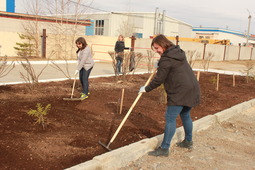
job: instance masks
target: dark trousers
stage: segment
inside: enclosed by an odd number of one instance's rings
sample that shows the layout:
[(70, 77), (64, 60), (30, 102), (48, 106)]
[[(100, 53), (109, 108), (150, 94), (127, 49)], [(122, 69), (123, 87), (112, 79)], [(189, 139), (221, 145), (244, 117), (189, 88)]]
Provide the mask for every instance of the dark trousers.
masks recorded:
[(87, 95), (88, 95), (89, 89), (89, 76), (93, 67), (88, 70), (86, 70), (83, 68), (81, 69), (79, 73), (79, 77), (82, 87), (82, 93), (86, 94)]

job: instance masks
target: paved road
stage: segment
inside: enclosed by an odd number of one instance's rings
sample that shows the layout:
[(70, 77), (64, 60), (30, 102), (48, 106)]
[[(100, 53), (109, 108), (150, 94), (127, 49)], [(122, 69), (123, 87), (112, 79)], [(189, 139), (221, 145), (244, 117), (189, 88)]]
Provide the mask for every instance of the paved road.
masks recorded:
[[(24, 82), (24, 81), (21, 77), (21, 73), (25, 74), (26, 72), (21, 64), (16, 64), (13, 70), (6, 76), (1, 78), (0, 81), (0, 85), (3, 84), (12, 84)], [(62, 72), (54, 67), (54, 64), (50, 63), (42, 73), (39, 78), (40, 81), (60, 79), (66, 79), (66, 77), (63, 72)], [(103, 62), (96, 62), (94, 67), (91, 73), (91, 77), (94, 76), (109, 75), (114, 74), (114, 71), (111, 63)], [(72, 78), (73, 76), (74, 78), (74, 73), (77, 65), (75, 61), (68, 63), (68, 67), (65, 62), (59, 63), (56, 64), (66, 73), (67, 73), (67, 67), (69, 71)], [(42, 70), (45, 66), (47, 64), (40, 64), (31, 62), (32, 66), (35, 71), (35, 72), (37, 76)], [(143, 72), (147, 70), (145, 69), (137, 68), (136, 72)]]
[[(254, 65), (253, 69), (250, 70), (251, 74), (255, 72), (255, 61), (229, 61), (227, 62), (210, 62), (209, 66), (209, 70), (214, 69), (210, 71), (221, 71), (221, 73), (228, 73), (232, 74), (234, 70), (234, 72), (245, 72), (246, 69), (247, 71), (247, 63), (253, 64)], [(20, 64), (16, 64), (15, 68), (10, 72), (7, 76), (0, 78), (0, 85), (5, 84), (14, 84), (24, 82), (24, 81), (21, 77), (21, 76), (20, 72), (25, 73), (26, 73), (24, 69)], [(51, 80), (60, 79), (58, 80), (66, 79), (65, 75), (60, 71), (53, 67), (54, 66), (51, 62), (42, 73), (39, 78), (40, 81)], [(91, 73), (91, 77), (94, 76), (109, 75), (114, 74), (112, 63), (108, 62), (96, 62), (96, 63)], [(37, 76), (39, 74), (45, 65), (46, 64), (38, 64), (31, 62)], [(68, 69), (70, 73), (70, 74), (72, 78), (76, 68), (76, 61), (71, 61), (68, 65)], [(204, 70), (202, 62), (195, 62), (195, 63), (193, 67), (195, 69), (199, 69)], [(65, 61), (60, 62), (59, 60), (57, 64), (57, 65), (63, 69), (66, 73), (67, 71)], [(143, 68), (138, 68), (137, 67), (136, 72), (145, 72), (148, 70)]]

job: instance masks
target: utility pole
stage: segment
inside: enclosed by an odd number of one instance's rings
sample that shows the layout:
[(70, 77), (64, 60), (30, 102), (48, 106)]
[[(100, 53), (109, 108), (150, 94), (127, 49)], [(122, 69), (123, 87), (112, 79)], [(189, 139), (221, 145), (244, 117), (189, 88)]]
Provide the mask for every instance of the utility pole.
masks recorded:
[(167, 11), (163, 10), (162, 20), (162, 24), (161, 33), (164, 34), (165, 32), (165, 14), (166, 16), (165, 12)]
[(43, 35), (41, 36), (42, 38), (42, 58), (46, 58), (46, 37), (47, 39), (46, 33), (46, 29), (43, 29)]
[(251, 16), (249, 10), (247, 8), (247, 10), (249, 14), (248, 18), (249, 20), (248, 25), (248, 29), (246, 42), (246, 46), (248, 46), (249, 35), (250, 33), (250, 26)]
[(165, 30), (164, 31), (165, 23), (165, 14), (166, 16), (165, 12), (167, 11), (163, 10), (163, 14), (162, 15), (159, 11), (158, 13), (158, 8), (156, 8), (155, 13), (154, 28), (154, 35), (159, 34), (164, 34)]
[(158, 21), (158, 8), (156, 8), (155, 13), (154, 26), (154, 35), (156, 35), (158, 31), (158, 23), (157, 25)]

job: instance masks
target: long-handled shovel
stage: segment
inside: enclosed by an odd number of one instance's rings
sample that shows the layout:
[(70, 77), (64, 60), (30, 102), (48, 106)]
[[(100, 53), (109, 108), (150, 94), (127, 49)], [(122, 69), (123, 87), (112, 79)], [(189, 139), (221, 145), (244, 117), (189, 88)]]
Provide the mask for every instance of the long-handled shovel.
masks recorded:
[[(142, 95), (142, 93), (139, 93), (132, 105), (127, 113), (119, 126), (113, 136), (110, 141), (107, 145), (103, 144), (100, 140), (99, 143), (99, 144), (103, 146), (105, 148), (110, 151), (111, 149), (109, 147), (110, 145), (114, 140), (122, 127), (128, 117), (132, 111), (135, 106)], [(151, 80), (157, 69), (155, 69), (152, 74), (151, 74), (149, 78), (145, 84), (145, 86), (147, 86)]]

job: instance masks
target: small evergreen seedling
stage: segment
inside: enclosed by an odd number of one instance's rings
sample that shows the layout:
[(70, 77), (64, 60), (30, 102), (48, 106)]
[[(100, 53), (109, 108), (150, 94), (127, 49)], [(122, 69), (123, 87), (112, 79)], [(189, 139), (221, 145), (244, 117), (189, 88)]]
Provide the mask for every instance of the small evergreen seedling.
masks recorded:
[(37, 123), (42, 125), (44, 130), (46, 120), (46, 116), (48, 113), (48, 112), (51, 108), (51, 104), (48, 104), (45, 108), (39, 103), (37, 103), (36, 108), (37, 106), (37, 110), (29, 109), (31, 110), (27, 112), (28, 115), (36, 117), (36, 121), (35, 124)]

